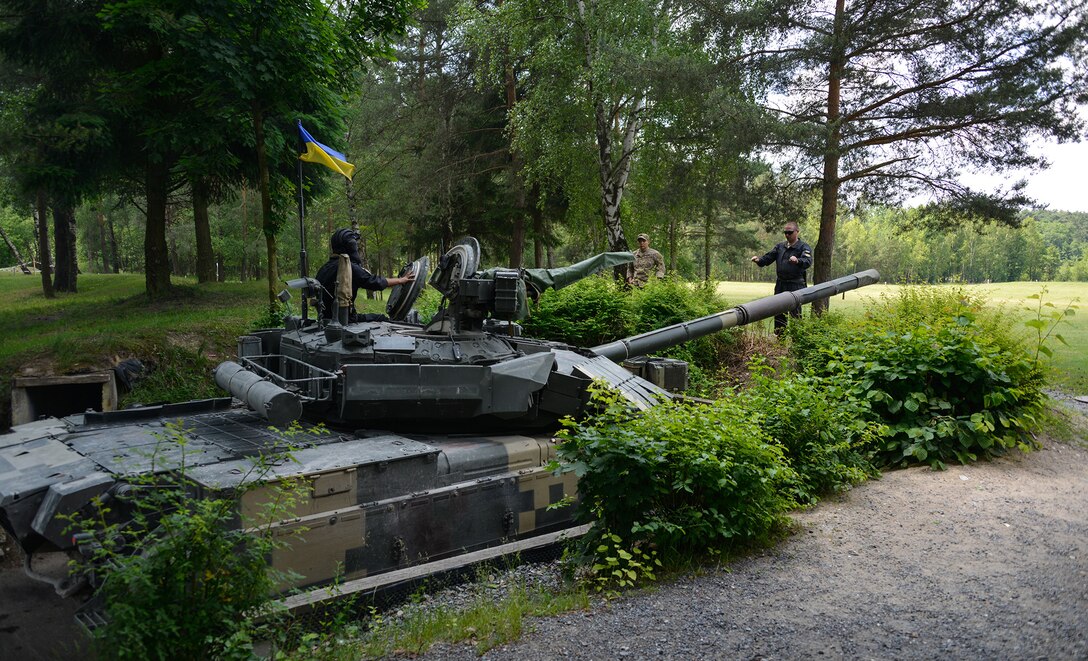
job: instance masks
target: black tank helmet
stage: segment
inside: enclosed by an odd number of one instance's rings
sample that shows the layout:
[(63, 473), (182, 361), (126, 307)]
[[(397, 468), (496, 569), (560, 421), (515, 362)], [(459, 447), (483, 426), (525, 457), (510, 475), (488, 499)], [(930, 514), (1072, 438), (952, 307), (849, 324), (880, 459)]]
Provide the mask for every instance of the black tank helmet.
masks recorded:
[(357, 231), (347, 228), (338, 230), (332, 234), (330, 241), (331, 250), (333, 254), (346, 254), (352, 257), (356, 257), (358, 250), (358, 242), (360, 235)]

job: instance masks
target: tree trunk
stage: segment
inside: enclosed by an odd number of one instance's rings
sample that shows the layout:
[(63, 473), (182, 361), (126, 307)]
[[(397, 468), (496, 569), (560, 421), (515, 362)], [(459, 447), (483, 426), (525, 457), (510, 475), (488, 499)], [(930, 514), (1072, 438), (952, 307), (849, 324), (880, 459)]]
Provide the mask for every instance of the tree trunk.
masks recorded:
[[(544, 251), (546, 238), (546, 232), (543, 213), (538, 204), (535, 200), (530, 209), (532, 221), (534, 237), (534, 268), (543, 268)], [(534, 194), (534, 198), (538, 197)]]
[(120, 273), (121, 267), (121, 260), (112, 216), (107, 218), (106, 224), (108, 229), (110, 249), (112, 264), (112, 272), (116, 274)]
[(55, 259), (54, 290), (75, 293), (77, 289), (78, 258), (77, 253), (74, 209), (66, 202), (59, 202), (54, 204), (53, 212), (54, 220), (54, 237)]
[(0, 235), (16, 259), (19, 265), (21, 270), (24, 274), (31, 275), (31, 271), (25, 263), (22, 257), (17, 249), (8, 236), (4, 231), (2, 227), (0, 227)]
[[(610, 251), (630, 251), (624, 235), (620, 214), (620, 206), (631, 163), (630, 154), (639, 129), (640, 101), (628, 119), (628, 123), (624, 131), (623, 148), (618, 162), (613, 163), (611, 127), (613, 116), (609, 111), (603, 98), (598, 99), (591, 80), (589, 87), (589, 95), (594, 101), (596, 139), (598, 148), (598, 161), (601, 190), (601, 211)], [(587, 27), (585, 0), (577, 0), (577, 7), (583, 30), (584, 65), (587, 72), (592, 70), (595, 57), (594, 41)], [(617, 279), (625, 278), (626, 265), (614, 268), (614, 274)]]
[[(845, 65), (844, 6), (845, 0), (836, 0), (832, 57), (829, 66), (827, 105), (827, 134), (824, 158), (821, 211), (819, 236), (814, 250), (813, 273), (813, 285), (830, 280), (836, 229), (839, 185), (840, 133), (841, 124), (840, 107), (841, 81)], [(819, 315), (828, 309), (830, 299), (822, 299), (812, 304), (813, 313)]]
[(263, 111), (254, 104), (253, 113), (262, 216), (262, 226), (266, 241), (267, 265), (266, 271), (268, 288), (269, 306), (275, 306), (277, 301), (276, 292), (278, 278), (276, 232), (276, 225), (273, 215), (270, 188), (270, 178), (268, 166), (267, 151), (264, 138), (263, 121)]
[(102, 272), (107, 273), (111, 272), (111, 257), (109, 249), (109, 240), (105, 220), (105, 215), (102, 209), (101, 200), (96, 205), (94, 212), (99, 234), (99, 242), (102, 264)]
[[(511, 134), (508, 163), (509, 180), (514, 198), (511, 239), (509, 249), (509, 267), (514, 269), (523, 267), (526, 224), (526, 215), (527, 197), (524, 182), (521, 177), (522, 160), (512, 147), (514, 136)], [(505, 110), (509, 127), (514, 107), (517, 101), (516, 80), (513, 67), (508, 58), (504, 67)]]
[(146, 172), (146, 193), (147, 211), (144, 252), (145, 262), (145, 288), (149, 298), (159, 298), (168, 293), (171, 287), (169, 258), (166, 237), (166, 216), (168, 196), (170, 166), (164, 161), (147, 163)]
[(704, 280), (709, 282), (711, 277), (712, 263), (711, 257), (712, 235), (712, 210), (711, 197), (708, 193), (707, 202), (704, 211), (704, 239), (703, 243), (704, 257)]
[(52, 270), (50, 264), (49, 236), (47, 219), (48, 209), (44, 191), (39, 189), (36, 196), (35, 225), (37, 232), (39, 260), (39, 267), (41, 275), (44, 296), (50, 299), (56, 297), (52, 284)]
[(668, 273), (675, 273), (677, 268), (678, 240), (678, 222), (675, 215), (671, 215), (668, 225), (668, 234), (667, 241), (669, 248), (669, 258)]
[[(169, 261), (172, 274), (183, 276), (190, 275), (187, 266), (182, 264), (177, 246), (176, 236), (173, 233), (167, 232), (167, 241), (169, 253)], [(168, 226), (170, 221), (168, 218)]]
[(196, 274), (199, 283), (216, 282), (216, 265), (212, 244), (208, 206), (208, 186), (206, 181), (198, 177), (191, 180), (191, 187), (194, 221), (196, 237)]

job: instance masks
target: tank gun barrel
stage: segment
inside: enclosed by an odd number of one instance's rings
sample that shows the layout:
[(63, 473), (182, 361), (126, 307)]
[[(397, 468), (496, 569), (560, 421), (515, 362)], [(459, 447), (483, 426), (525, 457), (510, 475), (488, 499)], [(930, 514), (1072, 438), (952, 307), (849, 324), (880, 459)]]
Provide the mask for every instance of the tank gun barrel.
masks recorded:
[(591, 352), (618, 362), (633, 357), (645, 355), (729, 328), (752, 323), (787, 312), (794, 308), (878, 282), (880, 273), (871, 269), (791, 292), (785, 292), (746, 303), (727, 310), (690, 321), (676, 324), (591, 348)]

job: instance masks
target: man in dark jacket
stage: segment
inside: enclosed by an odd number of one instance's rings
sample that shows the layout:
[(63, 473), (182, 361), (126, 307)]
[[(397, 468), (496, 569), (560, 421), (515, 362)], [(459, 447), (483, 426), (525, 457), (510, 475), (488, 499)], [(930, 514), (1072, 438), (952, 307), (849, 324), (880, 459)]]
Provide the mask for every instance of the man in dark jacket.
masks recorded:
[[(799, 225), (793, 221), (786, 223), (783, 230), (786, 240), (777, 244), (772, 250), (762, 256), (752, 256), (751, 261), (762, 267), (772, 263), (776, 264), (777, 277), (774, 294), (806, 288), (806, 270), (812, 265), (812, 252), (810, 247), (799, 238)], [(780, 336), (786, 325), (786, 314), (779, 314), (774, 317), (774, 333)], [(789, 315), (797, 318), (801, 316), (800, 307), (789, 310)]]
[(330, 240), (331, 255), (329, 260), (318, 271), (315, 277), (322, 287), (323, 318), (331, 318), (333, 314), (333, 306), (340, 259), (340, 255), (346, 255), (350, 262), (351, 276), (351, 302), (348, 318), (349, 322), (357, 320), (358, 316), (355, 311), (354, 302), (359, 289), (382, 290), (388, 287), (407, 283), (415, 278), (415, 273), (410, 273), (403, 277), (387, 278), (373, 274), (363, 267), (359, 257), (358, 248), (359, 232), (349, 229), (340, 229), (333, 233)]

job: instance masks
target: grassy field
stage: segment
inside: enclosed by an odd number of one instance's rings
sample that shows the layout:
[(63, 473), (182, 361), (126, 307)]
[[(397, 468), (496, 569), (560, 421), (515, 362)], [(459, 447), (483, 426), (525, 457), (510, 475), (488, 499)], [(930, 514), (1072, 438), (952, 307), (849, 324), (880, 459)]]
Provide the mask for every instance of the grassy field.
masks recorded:
[[(169, 298), (151, 304), (144, 294), (143, 274), (88, 274), (80, 276), (78, 294), (59, 294), (53, 299), (43, 298), (40, 277), (0, 272), (0, 398), (0, 430), (8, 425), (10, 383), (13, 376), (76, 372), (106, 369), (125, 358), (136, 357), (156, 370), (127, 399), (147, 403), (222, 396), (210, 378), (210, 369), (235, 353), (236, 339), (267, 313), (266, 282), (198, 284), (192, 279), (174, 278), (174, 292)], [(384, 301), (364, 301), (366, 311), (381, 311)]]
[[(1041, 303), (1052, 303), (1058, 311), (1071, 304), (1081, 307), (1067, 321), (1059, 325), (1056, 331), (1064, 337), (1068, 345), (1052, 340), (1047, 344), (1054, 352), (1050, 377), (1051, 381), (1077, 394), (1088, 394), (1088, 284), (1074, 282), (1016, 282), (972, 285), (938, 285), (960, 288), (985, 300), (1008, 316), (1010, 324), (1020, 327), (1034, 337), (1035, 331), (1024, 325), (1026, 321), (1037, 318), (1037, 312), (1040, 301), (1027, 298), (1046, 290)], [(883, 296), (892, 296), (906, 285), (877, 284), (833, 298), (829, 308), (849, 316), (864, 314), (865, 309)], [(732, 304), (738, 304), (774, 293), (770, 283), (721, 282), (717, 290)], [(770, 332), (769, 322), (763, 322), (765, 331)]]
[[(108, 368), (120, 359), (135, 356), (160, 368), (134, 394), (144, 403), (220, 395), (206, 374), (219, 361), (233, 356), (236, 338), (265, 313), (266, 299), (264, 281), (202, 285), (183, 279), (175, 279), (176, 290), (171, 299), (151, 304), (143, 294), (144, 282), (142, 274), (81, 275), (78, 294), (61, 294), (49, 301), (42, 296), (39, 277), (0, 272), (0, 374), (0, 428), (10, 413), (6, 405), (11, 376), (21, 373), (61, 373)], [(1088, 311), (1059, 328), (1070, 346), (1054, 343), (1054, 382), (1080, 395), (1088, 391)], [(1021, 325), (1036, 315), (1023, 309), (1031, 302), (1026, 298), (1044, 289), (1040, 282), (965, 286), (1006, 310), (1012, 324)], [(861, 315), (874, 298), (897, 291), (897, 285), (876, 285), (833, 299), (831, 309)], [(771, 284), (722, 282), (718, 289), (732, 305), (771, 294)], [(1046, 300), (1062, 307), (1088, 290), (1083, 283), (1048, 283)], [(366, 311), (382, 311), (384, 300), (361, 301)]]

